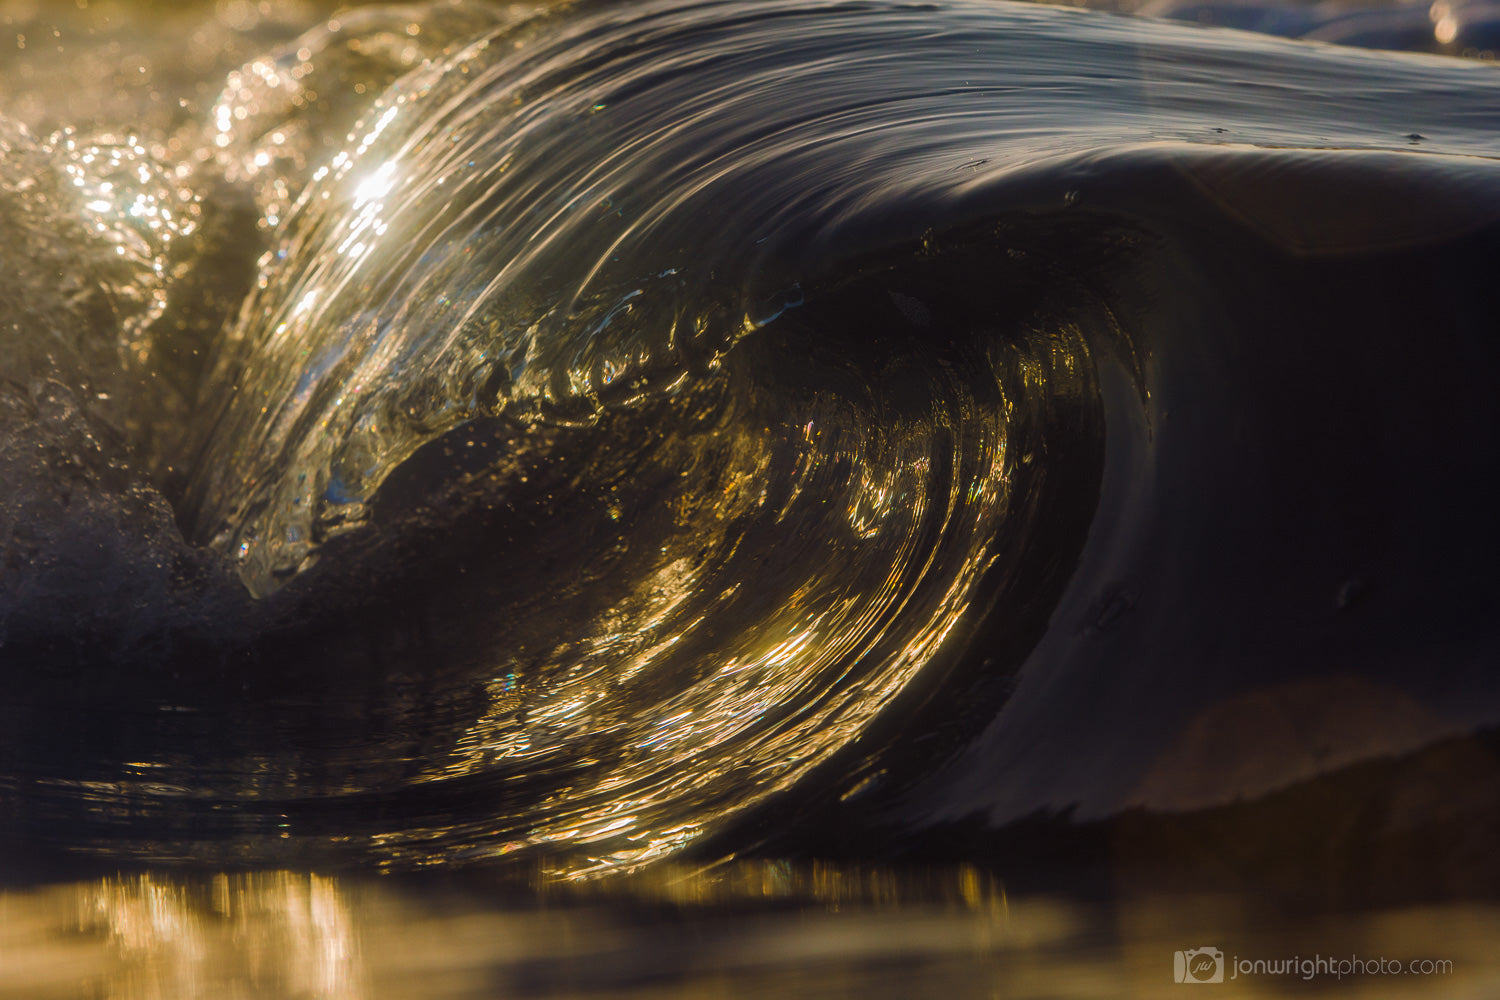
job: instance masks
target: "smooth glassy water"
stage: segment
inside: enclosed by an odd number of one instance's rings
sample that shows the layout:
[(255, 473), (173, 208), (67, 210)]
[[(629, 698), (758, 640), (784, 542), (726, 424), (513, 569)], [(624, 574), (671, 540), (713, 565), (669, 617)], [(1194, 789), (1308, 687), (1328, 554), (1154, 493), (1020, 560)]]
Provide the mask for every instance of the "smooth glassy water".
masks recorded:
[(1495, 264), (1500, 258), (1500, 82), (1484, 48), (1488, 7), (1172, 6), (1102, 11), (980, 0), (926, 3), (724, 0), (528, 5), (108, 4), (1, 4), (7, 49), (0, 63), (0, 830), (14, 923), (0, 937), (22, 995), (74, 996), (55, 970), (77, 960), (107, 996), (645, 995), (649, 983), (684, 994), (1077, 995), (1171, 982), (1172, 951), (1239, 940), (1237, 956), (1346, 947), (1456, 963), (1438, 986), (1482, 990), (1491, 975), (1467, 927), (1494, 922), (1497, 744)]

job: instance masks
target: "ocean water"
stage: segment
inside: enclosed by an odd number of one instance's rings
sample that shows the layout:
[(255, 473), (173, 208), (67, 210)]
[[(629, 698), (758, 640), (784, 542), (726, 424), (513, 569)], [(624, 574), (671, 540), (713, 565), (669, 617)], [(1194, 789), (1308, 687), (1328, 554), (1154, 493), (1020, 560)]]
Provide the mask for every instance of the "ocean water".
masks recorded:
[[(1480, 995), (1491, 989), (1500, 761), (1496, 551), (1500, 98), (1488, 5), (1167, 5), (1089, 10), (985, 0), (922, 3), (779, 0), (369, 5), (206, 3), (0, 3), (0, 788), (0, 996), (1151, 995), (1174, 986), (1174, 951), (1215, 946), (1233, 991)], [(1257, 972), (1248, 962), (1314, 955), (1439, 962), (1420, 974)]]

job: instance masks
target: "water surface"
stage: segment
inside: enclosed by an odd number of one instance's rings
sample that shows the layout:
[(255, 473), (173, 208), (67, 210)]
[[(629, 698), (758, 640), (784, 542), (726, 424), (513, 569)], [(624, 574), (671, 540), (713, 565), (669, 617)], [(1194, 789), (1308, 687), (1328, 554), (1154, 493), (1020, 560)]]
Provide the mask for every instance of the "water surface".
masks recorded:
[[(1357, 50), (1116, 14), (1004, 3), (664, 2), (533, 7), (443, 3), (340, 12), (234, 3), (148, 14), (105, 5), (52, 14), (10, 9), (0, 184), (4, 228), (0, 661), (5, 664), (0, 821), (16, 875), (44, 863), (58, 887), (14, 895), (15, 907), (161, 905), (210, 938), (241, 919), (215, 885), (358, 926), (366, 943), (407, 924), (425, 892), (456, 921), (465, 908), (438, 886), (398, 890), (391, 918), (367, 873), (456, 868), (503, 880), (491, 905), (532, 911), (540, 886), (625, 876), (599, 911), (570, 897), (559, 919), (627, 930), (666, 861), (694, 866), (733, 856), (796, 859), (792, 913), (838, 906), (807, 869), (922, 885), (891, 912), (911, 934), (935, 905), (960, 936), (1023, 933), (1031, 918), (994, 924), (1001, 887), (1055, 893), (1228, 892), (1255, 913), (1442, 903), (1495, 891), (1486, 835), (1495, 818), (1494, 335), (1499, 86), (1484, 59)], [(1012, 961), (982, 944), (971, 951), (915, 950), (976, 989)], [(783, 904), (763, 885), (702, 903), (739, 941), (749, 912)], [(642, 975), (693, 985), (699, 969), (739, 968), (715, 949)], [(1095, 911), (1073, 900), (1069, 920), (1156, 927), (1131, 908)], [(864, 945), (828, 953), (864, 983)], [(642, 940), (701, 912), (675, 903)], [(605, 961), (597, 991), (637, 982)], [(563, 989), (543, 972), (518, 992)], [(67, 881), (124, 866), (113, 882)]]

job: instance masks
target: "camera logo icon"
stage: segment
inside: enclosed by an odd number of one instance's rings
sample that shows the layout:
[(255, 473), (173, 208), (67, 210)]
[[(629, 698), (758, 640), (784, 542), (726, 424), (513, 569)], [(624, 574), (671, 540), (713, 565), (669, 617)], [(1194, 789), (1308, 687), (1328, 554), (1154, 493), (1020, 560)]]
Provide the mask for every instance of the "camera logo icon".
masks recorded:
[(1174, 953), (1174, 980), (1178, 983), (1222, 983), (1224, 976), (1224, 959), (1222, 951), (1215, 947), (1202, 947)]

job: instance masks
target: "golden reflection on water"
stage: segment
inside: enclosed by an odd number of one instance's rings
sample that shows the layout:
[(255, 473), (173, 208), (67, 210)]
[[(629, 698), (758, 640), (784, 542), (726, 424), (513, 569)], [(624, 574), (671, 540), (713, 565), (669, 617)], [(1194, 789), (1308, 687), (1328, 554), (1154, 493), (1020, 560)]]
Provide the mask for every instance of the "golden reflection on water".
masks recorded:
[(219, 875), (207, 880), (183, 880), (145, 875), (124, 876), (33, 891), (13, 891), (0, 898), (0, 996), (55, 997), (87, 996), (140, 1000), (181, 1000), (246, 996), (351, 998), (364, 997), (352, 906), (336, 880), (315, 875), (275, 872), (249, 875)]
[[(287, 871), (194, 878), (135, 875), (0, 894), (0, 997), (192, 1000), (199, 998), (411, 998), (537, 996), (692, 997), (804, 996), (1155, 997), (1173, 989), (1173, 952), (1212, 945), (1223, 952), (1229, 971), (1215, 996), (1376, 996), (1494, 996), (1500, 979), (1489, 949), (1500, 934), (1500, 906), (1463, 903), (1291, 920), (1269, 916), (1244, 899), (1159, 897), (1106, 905), (1051, 898), (1010, 898), (992, 876), (970, 868), (913, 870), (738, 860), (700, 869), (664, 865), (627, 877), (576, 884), (537, 876), (517, 884), (476, 876), (464, 883), (344, 879)], [(1442, 970), (1426, 974), (1277, 976), (1234, 973), (1234, 962), (1297, 957), (1437, 960)]]

